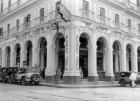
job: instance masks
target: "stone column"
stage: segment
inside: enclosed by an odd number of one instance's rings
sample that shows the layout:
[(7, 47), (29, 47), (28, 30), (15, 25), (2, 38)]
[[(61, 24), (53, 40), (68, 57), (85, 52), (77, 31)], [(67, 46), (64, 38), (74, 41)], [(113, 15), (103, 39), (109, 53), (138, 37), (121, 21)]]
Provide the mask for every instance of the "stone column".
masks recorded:
[(114, 77), (113, 68), (113, 50), (111, 42), (111, 40), (109, 41), (110, 43), (111, 44), (107, 47), (109, 47), (108, 50), (107, 55), (108, 53), (108, 57), (107, 66), (109, 66), (105, 69), (107, 69), (106, 74), (106, 80), (109, 81), (114, 81)]
[(115, 71), (119, 72), (117, 71), (119, 71), (119, 67), (118, 63), (119, 61), (118, 54), (115, 54)]
[(5, 48), (2, 48), (2, 67), (5, 67), (6, 65), (6, 61), (5, 63), (6, 57), (5, 58), (6, 51), (5, 53)]
[(23, 65), (23, 61), (26, 61), (27, 50), (25, 48), (23, 43), (21, 43), (20, 58), (20, 67), (24, 66)]
[(132, 70), (135, 70), (133, 71), (138, 72), (138, 59), (137, 46), (135, 44), (134, 49), (134, 57), (133, 61), (134, 67), (133, 65)]
[(55, 80), (56, 68), (57, 67), (56, 62), (56, 54), (55, 49), (56, 51), (55, 47), (56, 49), (55, 44), (52, 44), (52, 40), (48, 39), (47, 46), (47, 59), (46, 63), (47, 61), (47, 66), (45, 72), (45, 78), (47, 82), (54, 81)]
[(79, 36), (75, 34), (79, 33), (79, 32), (76, 28), (76, 27), (71, 25), (71, 27), (67, 28), (65, 32), (67, 32), (64, 34), (67, 34), (66, 43), (67, 41), (67, 46), (65, 46), (65, 59), (66, 63), (65, 66), (64, 81), (66, 83), (72, 83), (70, 84), (80, 83), (81, 77), (80, 78), (79, 63), (79, 44), (80, 46), (79, 40)]
[(16, 59), (15, 61), (15, 55), (14, 46), (11, 46), (10, 59), (10, 67), (12, 67), (16, 66), (15, 63)]
[(127, 45), (123, 44), (122, 49), (122, 65), (121, 69), (122, 71), (126, 71), (127, 70), (126, 65), (126, 46)]
[(89, 54), (88, 55), (89, 59), (88, 57), (89, 64), (88, 68), (89, 67), (88, 75), (89, 73), (88, 78), (88, 80), (91, 81), (98, 81), (97, 67), (97, 49), (96, 40), (95, 36), (96, 38), (95, 34), (91, 39), (91, 46), (89, 48)]

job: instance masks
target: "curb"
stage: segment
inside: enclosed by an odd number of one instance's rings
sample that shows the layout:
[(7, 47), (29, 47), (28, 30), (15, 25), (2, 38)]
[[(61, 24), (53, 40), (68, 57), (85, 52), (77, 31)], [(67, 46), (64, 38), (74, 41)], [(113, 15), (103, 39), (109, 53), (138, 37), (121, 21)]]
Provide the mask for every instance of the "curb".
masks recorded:
[(40, 83), (41, 86), (46, 86), (60, 88), (105, 88), (116, 87), (120, 87), (119, 84), (113, 85), (69, 85), (55, 84), (50, 84), (44, 83)]

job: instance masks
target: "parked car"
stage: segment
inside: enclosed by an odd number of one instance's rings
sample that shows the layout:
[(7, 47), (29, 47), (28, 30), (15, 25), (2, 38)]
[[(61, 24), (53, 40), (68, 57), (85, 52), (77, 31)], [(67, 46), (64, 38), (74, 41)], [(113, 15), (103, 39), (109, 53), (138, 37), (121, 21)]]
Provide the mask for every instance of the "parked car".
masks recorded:
[(130, 79), (131, 72), (120, 72), (120, 77), (119, 82), (120, 86), (126, 87), (124, 86), (129, 85), (132, 87), (133, 87), (132, 82)]
[(0, 81), (4, 83), (9, 83), (9, 76), (13, 75), (14, 74), (18, 71), (18, 68), (16, 67), (2, 67), (4, 68), (0, 68)]
[(6, 80), (6, 78), (5, 78), (7, 74), (7, 68), (0, 68), (0, 82), (5, 82)]
[(19, 82), (23, 85), (26, 85), (27, 83), (34, 84), (38, 85), (39, 83), (40, 77), (39, 73), (32, 72), (30, 71), (29, 73), (28, 68), (21, 68), (14, 74), (10, 75), (8, 79), (9, 83)]

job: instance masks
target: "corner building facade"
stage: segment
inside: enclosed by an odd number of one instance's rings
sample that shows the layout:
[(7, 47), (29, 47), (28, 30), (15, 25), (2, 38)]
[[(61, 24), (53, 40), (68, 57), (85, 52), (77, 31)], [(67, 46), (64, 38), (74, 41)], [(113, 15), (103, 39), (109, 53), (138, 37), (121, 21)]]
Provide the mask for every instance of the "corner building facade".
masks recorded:
[[(81, 82), (81, 79), (86, 79), (89, 81), (108, 81), (117, 80), (119, 71), (131, 71), (133, 70), (138, 73), (140, 72), (140, 0), (137, 0), (135, 4), (128, 0), (73, 0), (61, 0), (62, 8), (60, 7), (61, 14), (57, 15), (57, 4), (58, 0), (0, 0), (1, 7), (0, 14), (0, 63), (1, 67), (12, 67), (17, 66), (23, 67), (24, 64), (29, 68), (33, 67), (46, 74), (41, 76), (48, 82), (54, 81), (57, 69), (60, 68), (61, 72), (61, 79), (63, 79), (64, 83), (77, 83)], [(80, 66), (83, 73), (83, 77), (81, 77), (79, 68)], [(59, 18), (63, 17), (63, 19)]]

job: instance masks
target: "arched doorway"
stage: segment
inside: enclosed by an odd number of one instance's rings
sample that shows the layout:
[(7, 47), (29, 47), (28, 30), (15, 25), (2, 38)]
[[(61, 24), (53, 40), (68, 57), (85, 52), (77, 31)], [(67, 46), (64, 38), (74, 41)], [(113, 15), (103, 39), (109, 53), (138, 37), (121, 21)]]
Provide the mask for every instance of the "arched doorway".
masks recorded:
[(103, 37), (100, 37), (97, 41), (97, 66), (98, 80), (100, 81), (105, 80), (105, 69), (107, 65), (107, 60), (108, 62), (107, 57), (107, 49), (108, 49), (106, 45), (105, 40)]
[(140, 72), (140, 45), (137, 49), (138, 62), (138, 72)]
[(26, 58), (27, 66), (32, 66), (32, 42), (31, 41), (27, 41), (26, 46), (27, 51)]
[(0, 47), (0, 69), (2, 66), (2, 49)]
[(17, 61), (15, 61), (16, 65), (20, 67), (20, 51), (21, 47), (20, 49), (20, 44), (16, 44), (15, 49), (15, 58), (16, 56), (15, 60)]
[(115, 80), (118, 80), (119, 78), (119, 73), (121, 70), (120, 66), (121, 68), (121, 50), (120, 43), (117, 41), (116, 40), (113, 44), (113, 71), (115, 78)]
[(81, 34), (79, 41), (80, 41), (79, 55), (79, 67), (81, 67), (83, 74), (83, 78), (86, 79), (88, 78), (88, 39), (86, 35), (87, 34), (82, 33), (84, 34)]
[(128, 71), (132, 71), (132, 64), (133, 66), (132, 61), (132, 47), (129, 43), (126, 47), (126, 63), (127, 69)]
[(56, 47), (56, 60), (57, 68), (56, 66), (57, 70), (59, 68), (61, 70), (61, 74), (60, 78), (63, 79), (63, 75), (65, 70), (65, 44), (64, 46), (65, 39), (63, 34), (59, 34), (56, 39), (56, 43), (55, 41)]
[(45, 76), (45, 71), (47, 64), (47, 42), (45, 38), (46, 37), (42, 37), (40, 40), (40, 46), (39, 59), (39, 64), (41, 71), (41, 76), (44, 80)]
[(7, 48), (6, 46), (6, 67), (10, 67), (10, 61), (11, 49), (9, 45)]

